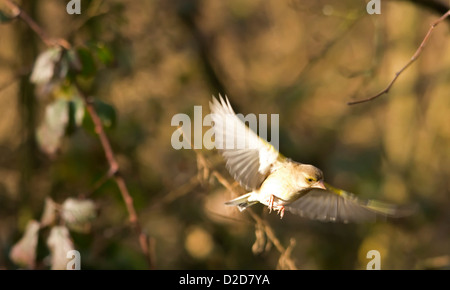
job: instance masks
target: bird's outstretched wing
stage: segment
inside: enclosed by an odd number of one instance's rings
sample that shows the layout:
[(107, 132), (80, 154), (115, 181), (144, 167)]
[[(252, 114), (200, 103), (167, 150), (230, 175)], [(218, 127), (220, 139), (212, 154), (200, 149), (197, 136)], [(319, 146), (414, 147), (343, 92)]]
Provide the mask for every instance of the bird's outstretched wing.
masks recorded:
[(219, 95), (220, 101), (213, 97), (210, 103), (210, 107), (214, 124), (215, 146), (221, 153), (226, 161), (226, 166), (231, 175), (243, 186), (248, 190), (253, 190), (259, 187), (270, 172), (276, 162), (285, 158), (270, 144), (261, 138), (253, 131), (248, 127), (244, 123), (234, 112), (226, 96), (225, 100)]
[(285, 209), (291, 212), (307, 218), (323, 221), (338, 222), (363, 222), (374, 221), (379, 217), (400, 217), (409, 214), (409, 210), (404, 209), (400, 209), (396, 206), (386, 203), (373, 200), (361, 200), (352, 193), (339, 189), (333, 187), (327, 184), (327, 190), (313, 189), (295, 201), (285, 206)]

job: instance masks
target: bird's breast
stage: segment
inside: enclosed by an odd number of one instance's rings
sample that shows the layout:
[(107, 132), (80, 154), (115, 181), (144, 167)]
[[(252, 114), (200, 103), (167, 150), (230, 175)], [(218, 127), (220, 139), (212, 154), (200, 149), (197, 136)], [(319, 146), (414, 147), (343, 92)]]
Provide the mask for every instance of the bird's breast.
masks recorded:
[(278, 174), (276, 175), (270, 175), (263, 183), (258, 191), (259, 195), (260, 195), (260, 199), (266, 199), (272, 195), (279, 199), (279, 204), (286, 204), (291, 202), (298, 198), (295, 196), (298, 195), (299, 189), (292, 183), (290, 179), (285, 176), (281, 176)]

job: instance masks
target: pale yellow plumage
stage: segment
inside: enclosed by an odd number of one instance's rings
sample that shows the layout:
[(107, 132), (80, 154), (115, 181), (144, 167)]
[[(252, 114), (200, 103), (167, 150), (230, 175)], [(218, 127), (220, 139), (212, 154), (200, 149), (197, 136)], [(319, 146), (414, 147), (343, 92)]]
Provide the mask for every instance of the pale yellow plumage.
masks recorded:
[[(279, 212), (282, 218), (285, 210), (307, 218), (324, 221), (343, 222), (358, 222), (370, 220), (375, 220), (377, 216), (397, 216), (400, 212), (396, 206), (372, 200), (366, 201), (361, 200), (352, 194), (324, 183), (322, 171), (314, 166), (295, 162), (283, 156), (271, 145), (246, 126), (235, 114), (227, 98), (219, 97), (220, 101), (213, 97), (210, 103), (215, 134), (215, 144), (225, 159), (227, 168), (231, 175), (245, 188), (251, 192), (225, 203), (237, 206), (241, 210), (257, 203), (261, 203)], [(246, 140), (245, 146), (240, 148), (226, 146), (227, 138)]]

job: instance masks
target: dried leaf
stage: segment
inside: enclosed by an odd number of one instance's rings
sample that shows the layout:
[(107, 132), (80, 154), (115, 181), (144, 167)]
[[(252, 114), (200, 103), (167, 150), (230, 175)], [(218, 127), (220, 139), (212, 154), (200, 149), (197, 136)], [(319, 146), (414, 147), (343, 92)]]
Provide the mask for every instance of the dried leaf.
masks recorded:
[(96, 216), (96, 210), (95, 203), (91, 200), (80, 200), (72, 198), (67, 198), (62, 205), (62, 211), (61, 215), (66, 224), (71, 230), (84, 233), (89, 232), (91, 227), (91, 222)]
[(70, 236), (69, 230), (64, 226), (54, 226), (51, 230), (50, 234), (47, 240), (47, 245), (50, 250), (51, 254), (51, 270), (62, 270), (67, 269), (67, 263), (70, 261), (67, 257), (67, 253), (74, 250), (74, 245), (72, 240)]
[(31, 82), (40, 85), (49, 83), (52, 79), (55, 73), (55, 67), (56, 63), (60, 60), (62, 51), (61, 47), (52, 47), (45, 51), (40, 54), (36, 60), (33, 69), (30, 79)]
[(57, 151), (59, 149), (62, 136), (57, 134), (49, 129), (48, 126), (41, 126), (37, 129), (36, 134), (36, 138), (39, 145), (42, 151), (49, 155), (54, 155)]
[(53, 102), (46, 107), (45, 121), (51, 130), (58, 133), (63, 134), (64, 130), (69, 118), (68, 113), (68, 101), (64, 99), (58, 99)]
[(256, 238), (254, 243), (252, 246), (252, 251), (255, 255), (260, 254), (266, 250), (267, 244), (266, 234), (265, 233), (263, 227), (260, 223), (256, 223), (255, 228), (255, 236)]
[(45, 201), (44, 209), (43, 213), (41, 217), (41, 226), (44, 227), (54, 224), (56, 220), (56, 214), (57, 206), (56, 204), (51, 198), (47, 197)]
[(68, 101), (64, 99), (58, 99), (46, 106), (45, 116), (43, 121), (37, 130), (36, 135), (37, 140), (40, 147), (46, 154), (52, 155), (56, 153), (60, 146), (61, 140), (64, 135), (66, 126), (67, 126), (69, 120), (69, 116)]
[(13, 247), (10, 253), (10, 258), (14, 263), (23, 267), (34, 269), (36, 257), (36, 249), (38, 241), (38, 234), (40, 226), (39, 222), (35, 220), (30, 220), (27, 225), (26, 229), (23, 236)]

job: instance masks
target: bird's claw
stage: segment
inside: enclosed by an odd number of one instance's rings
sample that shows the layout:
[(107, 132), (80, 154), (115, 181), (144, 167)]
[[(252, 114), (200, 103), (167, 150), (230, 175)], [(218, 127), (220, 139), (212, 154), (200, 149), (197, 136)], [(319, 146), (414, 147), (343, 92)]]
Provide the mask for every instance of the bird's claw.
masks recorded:
[(282, 219), (284, 215), (285, 209), (283, 205), (280, 205), (278, 206), (274, 209), (278, 211), (276, 212), (280, 215), (280, 219)]
[(269, 212), (270, 214), (273, 208), (274, 210), (274, 195), (270, 195), (269, 199), (268, 200), (268, 204)]
[(274, 206), (274, 195), (270, 195), (269, 199), (267, 200), (269, 211), (270, 214), (272, 210), (277, 210), (277, 212), (280, 216), (280, 220), (281, 219), (283, 218), (285, 209), (283, 205), (278, 205)]

